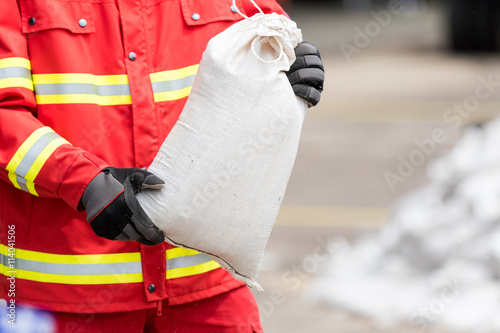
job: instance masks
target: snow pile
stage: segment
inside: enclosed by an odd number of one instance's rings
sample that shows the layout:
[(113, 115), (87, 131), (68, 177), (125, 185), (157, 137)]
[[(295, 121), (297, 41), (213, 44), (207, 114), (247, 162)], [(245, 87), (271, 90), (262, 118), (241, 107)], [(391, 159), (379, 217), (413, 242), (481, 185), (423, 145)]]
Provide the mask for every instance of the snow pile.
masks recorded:
[(450, 153), (429, 165), (428, 173), (431, 183), (399, 201), (395, 207), (390, 223), (378, 233), (358, 239), (352, 246), (345, 245), (330, 258), (326, 271), (313, 283), (312, 292), (315, 298), (368, 317), (383, 325), (407, 324), (422, 332), (432, 324), (469, 332), (500, 332), (500, 233), (500, 119), (481, 126), (469, 127)]

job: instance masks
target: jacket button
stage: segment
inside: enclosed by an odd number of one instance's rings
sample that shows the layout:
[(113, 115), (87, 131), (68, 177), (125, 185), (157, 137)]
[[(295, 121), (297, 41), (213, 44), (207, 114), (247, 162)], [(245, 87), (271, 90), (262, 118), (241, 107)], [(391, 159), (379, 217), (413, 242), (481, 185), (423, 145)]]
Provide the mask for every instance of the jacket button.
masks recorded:
[(28, 19), (28, 23), (31, 27), (32, 26), (35, 24), (36, 20), (34, 17), (32, 17)]
[(132, 61), (136, 60), (137, 56), (135, 52), (130, 52), (128, 56), (131, 61)]
[(238, 10), (237, 10), (236, 6), (232, 5), (231, 7), (231, 11), (234, 13), (237, 13)]
[(79, 26), (82, 27), (82, 28), (87, 26), (87, 21), (84, 19), (80, 19), (79, 22)]
[(148, 290), (150, 293), (154, 293), (156, 289), (155, 285), (154, 284), (150, 284), (148, 288)]
[(192, 14), (192, 19), (195, 21), (199, 20), (201, 18), (200, 14), (196, 13)]

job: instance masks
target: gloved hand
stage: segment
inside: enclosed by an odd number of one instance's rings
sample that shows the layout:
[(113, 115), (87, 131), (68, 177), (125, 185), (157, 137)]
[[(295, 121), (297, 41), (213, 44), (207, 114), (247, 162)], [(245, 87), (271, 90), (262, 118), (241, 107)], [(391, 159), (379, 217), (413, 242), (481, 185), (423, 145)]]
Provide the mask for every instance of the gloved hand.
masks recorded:
[(117, 168), (109, 167), (96, 176), (88, 185), (82, 197), (82, 203), (86, 210), (87, 218), (92, 228), (97, 235), (111, 240), (134, 241), (147, 245), (155, 245), (164, 241), (164, 235), (151, 221), (138, 202), (135, 195), (144, 189), (159, 189), (165, 184), (162, 180), (150, 172), (136, 168)]
[(320, 100), (322, 90), (325, 76), (324, 69), (320, 54), (315, 46), (308, 42), (302, 42), (295, 48), (296, 60), (286, 74), (293, 88), (295, 95), (306, 101), (310, 107), (315, 106)]

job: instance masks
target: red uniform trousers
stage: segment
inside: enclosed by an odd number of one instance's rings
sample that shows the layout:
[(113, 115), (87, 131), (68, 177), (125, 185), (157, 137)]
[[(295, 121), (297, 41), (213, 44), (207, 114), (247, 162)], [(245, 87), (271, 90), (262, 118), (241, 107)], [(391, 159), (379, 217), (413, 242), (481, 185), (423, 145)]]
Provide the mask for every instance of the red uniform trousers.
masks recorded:
[[(243, 286), (224, 293), (194, 302), (170, 306), (164, 301), (160, 309), (150, 309), (125, 312), (87, 314), (80, 314), (60, 312), (49, 312), (37, 310), (35, 316), (31, 310), (29, 314), (23, 315), (28, 311), (18, 311), (16, 326), (10, 326), (8, 331), (17, 333), (19, 328), (24, 333), (40, 332), (41, 326), (44, 326), (43, 332), (54, 329), (54, 333), (154, 333), (246, 333), (263, 332), (259, 317), (257, 302), (248, 287)], [(26, 323), (25, 320), (39, 322)]]

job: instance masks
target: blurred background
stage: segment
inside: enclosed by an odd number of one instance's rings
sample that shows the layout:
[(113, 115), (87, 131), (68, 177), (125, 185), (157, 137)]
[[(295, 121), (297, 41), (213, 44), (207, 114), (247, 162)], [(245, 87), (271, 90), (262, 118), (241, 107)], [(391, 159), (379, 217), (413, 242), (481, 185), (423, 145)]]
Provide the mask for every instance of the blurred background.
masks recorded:
[(499, 258), (499, 231), (500, 184), (496, 170), (500, 170), (500, 140), (495, 135), (500, 129), (494, 120), (500, 112), (500, 59), (498, 49), (499, 1), (490, 0), (464, 0), (442, 1), (412, 0), (391, 1), (375, 0), (288, 0), (281, 3), (302, 30), (304, 39), (316, 45), (321, 52), (326, 70), (326, 80), (321, 103), (309, 111), (304, 124), (299, 152), (281, 211), (269, 242), (259, 280), (266, 291), (255, 293), (260, 305), (263, 324), (267, 333), (280, 332), (500, 332), (497, 317), (500, 310)]

